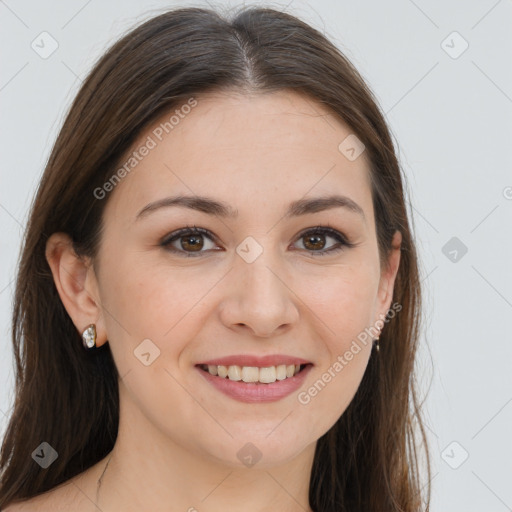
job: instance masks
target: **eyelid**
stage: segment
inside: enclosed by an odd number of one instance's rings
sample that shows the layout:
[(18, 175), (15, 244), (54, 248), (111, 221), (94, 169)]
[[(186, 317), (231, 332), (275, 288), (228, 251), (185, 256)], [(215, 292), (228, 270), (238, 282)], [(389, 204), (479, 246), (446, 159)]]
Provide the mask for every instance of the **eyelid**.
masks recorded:
[(352, 248), (357, 246), (359, 244), (351, 242), (345, 234), (327, 223), (328, 224), (307, 228), (300, 233), (295, 240), (299, 240), (308, 234), (321, 234), (335, 239), (338, 243), (333, 247), (323, 250), (313, 251), (315, 250), (301, 249), (298, 250), (304, 251), (313, 257), (329, 256), (330, 255), (336, 254), (341, 251)]
[(203, 234), (211, 238), (214, 242), (218, 240), (216, 236), (209, 230), (205, 228), (198, 227), (194, 225), (192, 226), (187, 225), (183, 227), (164, 236), (161, 243), (168, 243), (173, 240), (180, 237), (190, 233), (195, 234)]
[(187, 256), (198, 256), (204, 254), (206, 254), (211, 250), (205, 251), (188, 252), (186, 251), (180, 250), (170, 246), (171, 243), (180, 238), (189, 234), (198, 234), (203, 235), (209, 238), (218, 245), (218, 238), (208, 229), (195, 226), (191, 226), (187, 225), (163, 237), (159, 244), (161, 246), (168, 251), (174, 253), (178, 253)]
[(346, 246), (351, 247), (355, 246), (356, 244), (350, 242), (345, 234), (337, 229), (333, 227), (328, 224), (307, 228), (299, 233), (297, 240), (309, 233), (319, 233), (327, 235), (337, 239), (341, 242), (343, 242)]

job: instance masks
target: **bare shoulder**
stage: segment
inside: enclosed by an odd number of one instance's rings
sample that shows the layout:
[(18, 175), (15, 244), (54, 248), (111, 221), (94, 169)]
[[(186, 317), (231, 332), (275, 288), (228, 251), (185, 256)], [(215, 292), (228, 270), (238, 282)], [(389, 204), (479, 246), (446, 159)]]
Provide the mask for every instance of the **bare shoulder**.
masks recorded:
[(1, 511), (4, 512), (34, 512), (38, 511), (43, 512), (71, 510), (69, 508), (72, 501), (69, 485), (63, 484), (63, 485), (31, 498), (11, 504)]
[(94, 504), (95, 493), (98, 479), (108, 458), (108, 454), (106, 457), (80, 474), (45, 492), (29, 499), (10, 504), (1, 510), (0, 512), (81, 512), (90, 512), (92, 503)]
[(0, 512), (68, 512), (72, 510), (75, 512), (90, 510), (90, 505), (91, 501), (75, 482), (75, 478), (70, 480), (46, 492), (25, 500), (13, 503), (6, 507)]

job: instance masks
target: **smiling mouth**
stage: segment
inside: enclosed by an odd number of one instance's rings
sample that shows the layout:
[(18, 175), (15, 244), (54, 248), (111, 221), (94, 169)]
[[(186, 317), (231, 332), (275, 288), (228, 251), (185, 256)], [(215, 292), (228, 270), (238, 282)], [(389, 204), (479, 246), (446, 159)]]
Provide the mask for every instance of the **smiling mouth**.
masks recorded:
[(293, 377), (302, 371), (311, 364), (293, 365), (281, 365), (264, 367), (244, 366), (232, 365), (228, 366), (220, 365), (210, 365), (202, 364), (198, 367), (213, 376), (233, 381), (241, 381), (245, 383), (264, 384), (270, 384), (279, 381), (283, 381)]

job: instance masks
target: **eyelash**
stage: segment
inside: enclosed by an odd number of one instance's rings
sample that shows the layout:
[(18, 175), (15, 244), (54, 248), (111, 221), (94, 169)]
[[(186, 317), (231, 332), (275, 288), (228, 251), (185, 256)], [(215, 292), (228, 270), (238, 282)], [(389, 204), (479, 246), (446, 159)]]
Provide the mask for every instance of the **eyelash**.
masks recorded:
[[(297, 240), (299, 240), (307, 235), (327, 235), (335, 239), (340, 245), (332, 247), (326, 250), (320, 250), (316, 251), (304, 249), (299, 249), (305, 251), (314, 256), (322, 256), (335, 253), (347, 248), (354, 248), (357, 244), (349, 242), (343, 234), (329, 226), (315, 226), (300, 233)], [(160, 242), (160, 246), (173, 253), (185, 254), (185, 257), (197, 257), (206, 251), (189, 252), (174, 248), (170, 244), (176, 240), (188, 235), (205, 235), (215, 243), (216, 237), (208, 230), (203, 228), (199, 228), (195, 226), (187, 226), (168, 235)]]

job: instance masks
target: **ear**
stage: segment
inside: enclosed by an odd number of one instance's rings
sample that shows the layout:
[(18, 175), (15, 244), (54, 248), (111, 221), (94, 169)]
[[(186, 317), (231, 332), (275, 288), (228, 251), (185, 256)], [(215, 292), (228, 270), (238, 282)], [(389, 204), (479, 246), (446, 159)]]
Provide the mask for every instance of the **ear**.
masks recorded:
[(105, 343), (107, 339), (98, 292), (98, 285), (94, 270), (89, 260), (79, 257), (74, 251), (71, 238), (66, 233), (54, 233), (48, 239), (46, 245), (46, 258), (51, 269), (56, 287), (62, 302), (80, 335), (89, 324), (95, 324), (97, 335), (96, 346), (100, 346)]
[(402, 238), (401, 232), (397, 230), (394, 234), (386, 266), (381, 275), (379, 283), (377, 307), (377, 316), (375, 322), (384, 318), (390, 308), (393, 295), (394, 285), (400, 262), (400, 254)]

